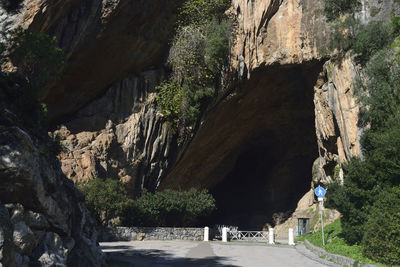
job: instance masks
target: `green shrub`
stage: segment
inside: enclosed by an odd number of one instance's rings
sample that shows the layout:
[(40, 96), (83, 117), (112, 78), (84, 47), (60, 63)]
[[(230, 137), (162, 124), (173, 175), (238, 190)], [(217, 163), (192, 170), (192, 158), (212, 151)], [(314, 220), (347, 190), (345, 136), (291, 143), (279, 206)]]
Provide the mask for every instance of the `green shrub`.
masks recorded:
[(183, 93), (180, 87), (177, 82), (173, 81), (165, 81), (155, 88), (159, 92), (156, 98), (156, 100), (160, 108), (162, 113), (166, 119), (174, 124), (177, 124), (182, 113)]
[(204, 62), (205, 37), (201, 29), (197, 27), (193, 26), (185, 26), (178, 29), (172, 44), (169, 55), (168, 59), (168, 63), (172, 70), (172, 77), (170, 77), (180, 83), (187, 78), (191, 78), (196, 79), (200, 78), (203, 70)]
[(142, 196), (135, 201), (133, 206), (129, 207), (126, 211), (124, 224), (132, 226), (196, 226), (201, 225), (203, 219), (207, 218), (215, 209), (215, 200), (207, 191), (192, 189), (188, 191), (181, 191), (167, 190), (153, 194), (147, 191), (143, 191)]
[(387, 47), (394, 39), (394, 29), (392, 24), (386, 23), (379, 21), (375, 22), (371, 22), (365, 25), (361, 23), (353, 17), (349, 16), (342, 21), (335, 21), (332, 26), (332, 32), (327, 47), (328, 51), (335, 51), (336, 48), (340, 57), (350, 50), (354, 53), (356, 62), (364, 65), (369, 61), (372, 56), (385, 47)]
[(395, 187), (393, 188), (388, 188), (377, 196), (377, 200), (371, 209), (369, 219), (366, 224), (366, 229), (363, 241), (363, 252), (365, 256), (374, 260), (391, 266), (394, 265), (400, 265), (400, 191), (400, 187)]
[(352, 46), (351, 47), (356, 55), (356, 60), (362, 64), (365, 64), (371, 57), (373, 55), (382, 49), (390, 44), (394, 40), (391, 37), (391, 24), (384, 23), (380, 22), (372, 22), (366, 25), (360, 24), (358, 28), (355, 36), (352, 42)]
[(360, 6), (360, 2), (357, 0), (325, 0), (325, 9), (324, 7), (325, 15), (328, 20), (334, 20), (338, 18), (338, 17), (347, 13), (351, 13), (355, 11), (358, 6)]
[(112, 219), (122, 216), (127, 207), (132, 206), (132, 200), (127, 197), (127, 193), (122, 184), (122, 183), (116, 180), (108, 179), (104, 180), (100, 179), (92, 179), (85, 184), (79, 186), (80, 190), (84, 193), (85, 197), (85, 201), (86, 205), (91, 213), (96, 219), (99, 223), (105, 226), (109, 225)]
[(343, 235), (346, 241), (350, 244), (358, 244), (361, 242), (364, 232), (363, 224), (368, 219), (369, 209), (374, 200), (373, 191), (375, 182), (375, 178), (370, 172), (371, 167), (368, 163), (355, 158), (343, 165), (344, 177), (344, 184), (340, 185), (337, 183), (329, 185), (329, 194), (327, 193), (326, 207), (339, 210), (342, 214), (341, 223)]
[(205, 55), (204, 53), (205, 60), (205, 64), (210, 71), (216, 76), (222, 71), (223, 66), (227, 65), (229, 59), (230, 49), (230, 39), (232, 28), (231, 22), (227, 20), (220, 21), (214, 20), (208, 24), (206, 31), (206, 38)]
[(371, 60), (364, 72), (368, 79), (366, 82), (362, 81), (357, 81), (355, 88), (355, 93), (358, 101), (362, 109), (362, 120), (365, 125), (370, 124), (372, 129), (377, 129), (385, 125), (385, 123), (390, 116), (394, 115), (398, 112), (400, 103), (399, 95), (400, 93), (400, 63), (394, 60), (394, 53), (388, 49), (383, 49)]
[(179, 27), (173, 40), (168, 59), (168, 64), (171, 68), (172, 72), (168, 80), (162, 83), (156, 88), (159, 93), (156, 99), (158, 104), (165, 119), (171, 122), (175, 129), (179, 129), (179, 133), (181, 138), (187, 133), (186, 129), (190, 129), (199, 119), (202, 109), (206, 106), (207, 102), (214, 93), (219, 84), (221, 72), (223, 68), (228, 62), (230, 48), (229, 43), (231, 28), (230, 23), (224, 20), (220, 22), (215, 19), (210, 21), (203, 28), (193, 24)]
[(57, 46), (57, 42), (55, 38), (39, 33), (21, 29), (17, 29), (7, 33), (1, 33), (5, 42), (0, 45), (0, 64), (10, 60), (17, 69), (17, 73), (7, 73), (2, 70), (0, 74), (0, 81), (2, 89), (2, 93), (0, 101), (15, 113), (20, 120), (22, 124), (33, 132), (43, 130), (46, 126), (46, 109), (44, 105), (40, 103), (39, 96), (39, 91), (43, 89), (48, 83), (52, 82), (60, 76), (64, 66), (64, 62), (62, 50)]
[(179, 14), (179, 18), (178, 25), (181, 26), (193, 25), (196, 26), (204, 26), (208, 24), (212, 19), (216, 18), (221, 21), (225, 17), (224, 12), (229, 8), (231, 4), (231, 0), (189, 0), (185, 1), (180, 10)]
[(59, 77), (62, 72), (64, 65), (64, 59), (62, 49), (58, 47), (57, 41), (55, 37), (51, 37), (45, 34), (19, 28), (9, 33), (10, 35), (7, 41), (8, 45), (8, 56), (13, 64), (18, 68), (18, 72), (22, 74), (28, 81), (33, 88), (40, 89), (48, 83), (53, 81)]
[(229, 59), (231, 26), (224, 12), (231, 4), (231, 0), (192, 0), (184, 2), (181, 8), (177, 25), (176, 33), (173, 39), (167, 63), (171, 70), (170, 77), (156, 88), (159, 93), (157, 97), (157, 102), (165, 119), (172, 122), (173, 128), (178, 131), (178, 140), (184, 140), (194, 127), (199, 120), (202, 110), (204, 110), (208, 101), (218, 88), (220, 84), (221, 76), (221, 72), (224, 66), (228, 64)]

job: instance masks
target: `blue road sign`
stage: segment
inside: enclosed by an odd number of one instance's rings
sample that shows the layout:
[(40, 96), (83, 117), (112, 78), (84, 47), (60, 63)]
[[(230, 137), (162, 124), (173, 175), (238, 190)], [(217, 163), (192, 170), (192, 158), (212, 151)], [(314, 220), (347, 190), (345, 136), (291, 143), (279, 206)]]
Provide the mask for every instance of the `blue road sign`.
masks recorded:
[(315, 195), (318, 197), (324, 197), (326, 193), (326, 191), (323, 187), (319, 186), (315, 189)]

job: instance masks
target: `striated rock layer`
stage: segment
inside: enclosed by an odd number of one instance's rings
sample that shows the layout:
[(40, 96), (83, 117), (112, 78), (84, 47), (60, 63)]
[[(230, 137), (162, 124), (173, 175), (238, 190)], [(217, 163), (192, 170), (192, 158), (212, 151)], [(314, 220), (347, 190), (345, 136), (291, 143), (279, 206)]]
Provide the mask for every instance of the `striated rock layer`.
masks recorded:
[(62, 169), (66, 176), (78, 183), (86, 181), (91, 178), (116, 178), (122, 181), (133, 195), (139, 194), (144, 187), (154, 189), (158, 184), (165, 171), (169, 168), (169, 164), (174, 162), (176, 155), (170, 151), (176, 151), (176, 142), (173, 132), (169, 130), (167, 123), (163, 121), (162, 116), (155, 106), (155, 98), (154, 87), (159, 83), (163, 72), (159, 70), (152, 70), (143, 73), (139, 76), (131, 75), (120, 82), (113, 84), (105, 94), (75, 114), (61, 129), (53, 133), (61, 136), (66, 151), (59, 155)]

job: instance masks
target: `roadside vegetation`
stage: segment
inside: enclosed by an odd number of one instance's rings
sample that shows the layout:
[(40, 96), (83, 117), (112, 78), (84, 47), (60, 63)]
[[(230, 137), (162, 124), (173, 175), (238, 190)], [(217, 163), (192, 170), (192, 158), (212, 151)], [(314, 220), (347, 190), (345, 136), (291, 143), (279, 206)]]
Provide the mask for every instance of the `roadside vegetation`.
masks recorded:
[(379, 264), (363, 255), (363, 247), (357, 244), (349, 245), (346, 241), (343, 234), (340, 218), (333, 222), (325, 227), (324, 228), (325, 247), (322, 242), (322, 232), (318, 231), (307, 236), (301, 237), (296, 239), (296, 242), (306, 239), (311, 243), (316, 246), (324, 248), (327, 252), (348, 257), (354, 259), (360, 263)]
[(85, 196), (85, 202), (88, 209), (99, 224), (106, 226), (116, 223), (115, 220), (123, 214), (126, 209), (132, 206), (133, 201), (127, 197), (127, 193), (122, 183), (117, 180), (108, 179), (104, 180), (100, 179), (91, 179), (85, 184), (78, 185), (78, 188), (82, 191)]
[(172, 40), (167, 63), (170, 72), (166, 80), (161, 83), (156, 89), (158, 91), (157, 102), (164, 117), (178, 133), (181, 139), (192, 130), (198, 121), (207, 104), (220, 87), (223, 70), (228, 64), (230, 49), (230, 39), (232, 28), (231, 23), (224, 12), (231, 5), (231, 0), (192, 0), (184, 2), (180, 9), (178, 21), (176, 25), (176, 32)]
[[(400, 18), (392, 15), (391, 23), (373, 22), (363, 25), (355, 18), (354, 13), (358, 6), (357, 1), (338, 1), (326, 0), (327, 4), (325, 10), (327, 18), (331, 21), (334, 31), (328, 48), (331, 52), (335, 51), (339, 58), (349, 51), (355, 60), (362, 68), (362, 73), (355, 83), (354, 90), (361, 109), (360, 123), (364, 128), (361, 140), (363, 158), (354, 158), (342, 165), (344, 172), (344, 184), (330, 184), (327, 196), (327, 207), (339, 210), (342, 215), (341, 221), (333, 225), (332, 233), (336, 235), (335, 241), (327, 244), (326, 249), (331, 252), (341, 254), (352, 253), (348, 256), (361, 260), (367, 258), (388, 265), (400, 265), (400, 187), (400, 63), (398, 54), (399, 48)], [(315, 239), (315, 245), (320, 245)], [(312, 235), (309, 240), (314, 240)]]
[(205, 190), (191, 189), (187, 191), (166, 190), (153, 194), (147, 191), (143, 192), (141, 197), (134, 201), (134, 205), (125, 210), (125, 218), (123, 222), (125, 225), (140, 226), (162, 226), (191, 227), (202, 226), (204, 221), (209, 217), (216, 208), (215, 203), (215, 198)]
[(122, 183), (116, 180), (108, 179), (104, 180), (100, 179), (91, 179), (90, 181), (79, 186), (85, 197), (88, 208), (99, 224), (105, 226), (119, 225), (126, 226), (144, 226), (148, 227), (169, 226), (182, 227), (202, 225), (203, 220), (207, 219), (215, 209), (215, 199), (205, 190), (191, 189), (187, 191), (166, 190), (164, 191), (153, 193), (144, 190), (139, 198), (135, 200), (130, 199)]

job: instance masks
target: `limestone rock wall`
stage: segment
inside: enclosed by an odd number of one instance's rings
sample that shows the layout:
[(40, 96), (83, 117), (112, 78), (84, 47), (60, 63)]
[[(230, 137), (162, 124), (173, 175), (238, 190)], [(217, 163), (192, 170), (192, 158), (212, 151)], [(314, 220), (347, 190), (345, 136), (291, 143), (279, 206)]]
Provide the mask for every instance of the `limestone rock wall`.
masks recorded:
[(328, 61), (324, 64), (324, 68), (314, 89), (315, 121), (319, 151), (319, 158), (314, 162), (313, 171), (313, 184), (328, 183), (336, 179), (341, 181), (344, 177), (340, 166), (352, 157), (357, 156), (362, 156), (360, 145), (360, 137), (363, 129), (359, 127), (359, 107), (353, 93), (353, 86), (358, 70), (348, 54), (345, 59), (340, 63), (333, 61)]
[(40, 146), (38, 142), (22, 129), (16, 126), (0, 126), (0, 253), (0, 262), (5, 266), (25, 266), (34, 264), (42, 266), (104, 266), (104, 256), (97, 244), (97, 234), (94, 223), (84, 205), (84, 197), (62, 173), (57, 162), (45, 157), (40, 151)]
[(160, 81), (163, 76), (162, 70), (150, 70), (138, 76), (132, 74), (120, 82), (115, 83), (107, 89), (106, 93), (76, 113), (72, 119), (67, 122), (58, 130), (52, 134), (61, 136), (65, 150), (59, 156), (61, 167), (67, 177), (78, 183), (86, 181), (91, 178), (112, 178), (121, 180), (126, 186), (129, 192), (136, 196), (145, 187), (151, 190), (155, 189), (166, 171), (176, 158), (176, 153), (170, 153), (176, 150), (176, 139), (174, 133), (163, 119), (155, 104), (155, 95), (154, 88)]
[(257, 0), (253, 1), (241, 0), (233, 0), (231, 12), (235, 18), (236, 26), (236, 31), (234, 41), (232, 66), (242, 74), (243, 69), (247, 70), (247, 76), (250, 77), (251, 72), (261, 66), (277, 64), (283, 65), (296, 64), (322, 58), (317, 49), (324, 44), (328, 29), (321, 10), (323, 9), (323, 1), (301, 0), (269, 0), (265, 1)]

